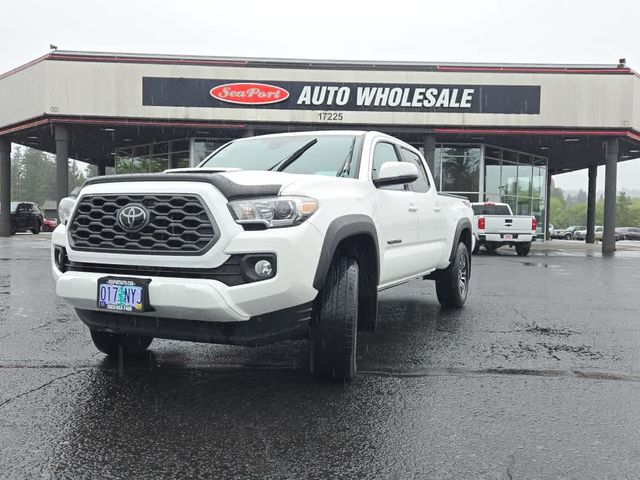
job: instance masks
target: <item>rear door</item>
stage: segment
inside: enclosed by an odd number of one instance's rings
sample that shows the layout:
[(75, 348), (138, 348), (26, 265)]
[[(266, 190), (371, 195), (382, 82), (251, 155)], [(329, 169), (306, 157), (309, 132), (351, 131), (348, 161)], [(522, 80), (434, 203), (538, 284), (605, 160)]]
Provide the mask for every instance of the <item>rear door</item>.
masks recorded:
[[(420, 247), (418, 236), (418, 222), (416, 193), (409, 189), (407, 185), (395, 185), (386, 187), (376, 188), (375, 195), (380, 241), (381, 261), (380, 284), (384, 286), (402, 280), (420, 272), (422, 267), (417, 258)], [(371, 180), (377, 178), (379, 170), (384, 163), (401, 161), (395, 144), (385, 138), (375, 141), (372, 149), (371, 170)]]

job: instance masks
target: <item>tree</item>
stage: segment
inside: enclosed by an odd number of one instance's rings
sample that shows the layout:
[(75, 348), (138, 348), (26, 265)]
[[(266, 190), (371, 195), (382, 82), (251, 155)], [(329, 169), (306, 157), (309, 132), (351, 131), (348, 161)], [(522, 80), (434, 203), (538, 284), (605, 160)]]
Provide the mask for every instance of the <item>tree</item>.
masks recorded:
[[(12, 154), (11, 177), (12, 188), (11, 195), (11, 201), (33, 201), (42, 206), (44, 201), (56, 199), (57, 195), (56, 174), (56, 166), (54, 158), (51, 154), (27, 147), (18, 147)], [(71, 160), (69, 167), (69, 186), (70, 190), (83, 184), (86, 179), (86, 173), (85, 168), (79, 166), (75, 160)]]
[(69, 192), (73, 191), (74, 189), (83, 185), (86, 180), (86, 171), (80, 169), (75, 160), (71, 160), (70, 162), (68, 178), (69, 178)]

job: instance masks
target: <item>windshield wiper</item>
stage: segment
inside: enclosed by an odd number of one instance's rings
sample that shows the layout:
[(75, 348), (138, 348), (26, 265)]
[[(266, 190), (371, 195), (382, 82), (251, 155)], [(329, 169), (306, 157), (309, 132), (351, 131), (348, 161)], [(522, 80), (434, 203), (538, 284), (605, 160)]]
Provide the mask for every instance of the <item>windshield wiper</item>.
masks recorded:
[(350, 172), (350, 168), (352, 160), (354, 148), (356, 137), (354, 137), (352, 141), (348, 152), (340, 168), (337, 173), (336, 177), (342, 177), (345, 173), (347, 177)]
[(274, 165), (267, 169), (269, 171), (275, 170), (279, 172), (282, 171), (303, 155), (306, 151), (318, 142), (318, 138), (314, 138), (305, 144), (288, 156), (274, 164)]

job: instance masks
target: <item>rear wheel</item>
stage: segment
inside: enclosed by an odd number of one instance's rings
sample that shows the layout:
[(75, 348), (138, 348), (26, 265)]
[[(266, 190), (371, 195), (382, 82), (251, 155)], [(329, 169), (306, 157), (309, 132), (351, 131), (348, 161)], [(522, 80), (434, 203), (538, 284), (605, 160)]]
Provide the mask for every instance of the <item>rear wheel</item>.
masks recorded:
[(139, 356), (144, 354), (152, 342), (154, 337), (134, 335), (117, 334), (91, 329), (90, 330), (91, 336), (94, 344), (98, 350), (109, 356), (118, 356), (121, 349), (123, 354), (131, 356)]
[(356, 349), (358, 306), (358, 271), (358, 265), (354, 259), (346, 257), (337, 257), (332, 263), (323, 287), (319, 294), (314, 308), (310, 342), (310, 370), (315, 377), (336, 380), (347, 380), (353, 378), (356, 374)]
[(516, 252), (518, 256), (526, 256), (529, 254), (530, 250), (530, 243), (519, 243), (515, 245), (516, 251)]
[(39, 234), (41, 230), (41, 228), (42, 227), (39, 226), (32, 228), (31, 231), (33, 234)]
[(565, 234), (564, 238), (567, 240), (568, 240), (572, 239), (572, 235), (570, 233), (566, 233), (568, 234)]
[(470, 259), (467, 247), (464, 243), (460, 242), (457, 248), (456, 253), (452, 262), (447, 268), (439, 273), (436, 279), (436, 291), (438, 300), (442, 307), (449, 308), (462, 308), (466, 301), (470, 277)]

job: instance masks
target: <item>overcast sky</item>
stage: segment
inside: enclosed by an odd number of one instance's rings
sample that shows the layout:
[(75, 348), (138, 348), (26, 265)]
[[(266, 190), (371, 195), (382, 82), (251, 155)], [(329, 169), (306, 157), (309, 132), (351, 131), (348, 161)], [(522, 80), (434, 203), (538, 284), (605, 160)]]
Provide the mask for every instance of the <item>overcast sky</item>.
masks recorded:
[[(640, 0), (429, 0), (409, 1), (285, 0), (202, 1), (188, 0), (168, 1), (112, 0), (101, 2), (82, 0), (3, 0), (1, 9), (3, 21), (0, 30), (0, 73), (47, 53), (50, 42), (65, 50), (82, 50), (239, 56), (253, 56), (373, 60), (401, 60), (459, 62), (615, 63), (623, 56), (630, 67), (640, 71), (640, 40), (637, 33), (640, 22)], [(631, 160), (619, 166), (619, 187), (640, 189), (640, 160)], [(586, 172), (556, 175), (556, 185), (568, 189), (586, 188)], [(600, 173), (598, 182), (602, 185), (604, 175)]]

